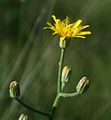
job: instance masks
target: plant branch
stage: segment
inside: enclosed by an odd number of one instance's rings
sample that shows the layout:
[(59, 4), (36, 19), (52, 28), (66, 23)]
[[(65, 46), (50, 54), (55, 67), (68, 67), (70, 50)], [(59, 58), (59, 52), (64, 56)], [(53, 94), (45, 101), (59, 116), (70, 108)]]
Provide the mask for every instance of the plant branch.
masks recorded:
[(21, 105), (30, 110), (33, 112), (40, 114), (47, 117), (50, 117), (50, 114), (45, 112), (43, 112), (39, 110), (29, 106), (20, 100), (21, 99), (15, 98), (15, 100), (21, 104)]
[(79, 93), (77, 92), (73, 92), (75, 93), (60, 93), (60, 96), (63, 97), (74, 97), (79, 95)]
[(51, 114), (49, 118), (49, 120), (53, 120), (54, 115), (56, 110), (56, 107), (53, 107), (52, 110)]

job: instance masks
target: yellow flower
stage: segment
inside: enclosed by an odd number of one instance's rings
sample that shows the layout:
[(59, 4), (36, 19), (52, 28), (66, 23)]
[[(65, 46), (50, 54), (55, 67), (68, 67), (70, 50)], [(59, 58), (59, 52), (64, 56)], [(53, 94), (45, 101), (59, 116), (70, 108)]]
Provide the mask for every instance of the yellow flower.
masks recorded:
[(89, 27), (89, 25), (85, 25), (85, 26), (80, 25), (82, 21), (83, 20), (78, 20), (77, 22), (73, 23), (70, 24), (70, 20), (69, 17), (65, 17), (67, 18), (62, 21), (59, 19), (57, 19), (53, 14), (52, 17), (55, 23), (54, 24), (53, 26), (50, 22), (47, 22), (47, 25), (50, 27), (44, 27), (44, 29), (48, 28), (52, 30), (53, 31), (54, 31), (53, 35), (58, 34), (60, 36), (60, 40), (65, 40), (67, 38), (79, 37), (80, 38), (87, 38), (84, 36), (92, 33), (89, 31), (81, 31), (84, 29), (88, 27)]

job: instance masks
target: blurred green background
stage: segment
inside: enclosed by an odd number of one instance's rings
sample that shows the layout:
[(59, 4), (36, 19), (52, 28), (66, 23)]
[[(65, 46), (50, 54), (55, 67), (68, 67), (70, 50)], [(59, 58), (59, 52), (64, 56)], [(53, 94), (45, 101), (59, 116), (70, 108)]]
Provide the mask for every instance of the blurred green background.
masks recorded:
[(47, 118), (29, 111), (21, 106), (20, 104), (13, 100), (9, 96), (8, 89), (10, 81), (16, 80), (20, 83), (21, 91), (21, 99), (26, 103), (36, 108), (49, 112), (55, 96), (56, 94), (56, 85), (58, 65), (60, 50), (59, 45), (58, 47), (59, 38), (51, 35), (53, 33), (49, 30), (43, 30), (43, 27), (46, 26), (46, 21), (51, 21), (51, 15), (53, 14), (62, 19), (68, 16), (70, 17), (72, 22), (73, 22), (79, 19), (83, 19), (83, 24), (89, 24), (90, 26), (89, 30), (92, 30), (92, 35), (88, 36), (87, 39), (72, 39), (69, 47), (67, 48), (64, 65), (69, 65), (72, 69), (72, 74), (70, 82), (67, 86), (66, 91), (70, 92), (74, 91), (76, 85), (81, 77), (85, 75), (91, 80), (91, 84), (87, 92), (80, 96), (73, 98), (66, 99), (62, 99), (60, 103), (55, 116), (55, 120), (110, 120), (111, 118), (111, 57), (110, 53), (111, 49), (111, 0), (45, 0), (0, 0), (0, 120), (17, 120), (21, 113), (25, 113), (29, 115), (29, 120), (47, 120)]

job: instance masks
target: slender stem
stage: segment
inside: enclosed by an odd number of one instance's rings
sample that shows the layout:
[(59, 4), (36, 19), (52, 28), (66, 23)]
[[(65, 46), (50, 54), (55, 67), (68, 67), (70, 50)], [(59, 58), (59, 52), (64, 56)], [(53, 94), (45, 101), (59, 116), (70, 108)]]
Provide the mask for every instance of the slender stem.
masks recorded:
[(64, 88), (66, 84), (66, 83), (63, 82), (61, 85), (61, 92), (63, 92)]
[(61, 51), (59, 65), (58, 74), (57, 87), (57, 94), (53, 104), (51, 115), (49, 118), (49, 120), (53, 120), (56, 109), (60, 98), (60, 94), (59, 94), (61, 91), (61, 77), (63, 65), (64, 59), (65, 48), (61, 48)]
[(63, 97), (74, 97), (79, 95), (79, 93), (77, 92), (73, 92), (75, 93), (60, 93), (60, 96)]
[(53, 120), (55, 112), (56, 112), (56, 109), (60, 98), (60, 94), (58, 94), (55, 99), (53, 105), (51, 113), (51, 117), (50, 115), (49, 120)]
[(45, 112), (43, 112), (34, 108), (31, 107), (21, 101), (20, 99), (16, 98), (14, 99), (16, 100), (22, 105), (26, 108), (32, 111), (33, 112), (43, 115), (47, 117), (50, 117), (50, 114)]
[(61, 48), (61, 52), (59, 64), (58, 76), (57, 87), (57, 94), (59, 94), (61, 89), (61, 77), (63, 65), (64, 58), (65, 48)]
[(57, 94), (57, 95), (54, 102), (52, 109), (51, 116), (50, 115), (49, 120), (53, 120), (54, 116), (54, 115), (56, 111), (57, 106), (60, 99), (60, 97), (71, 97), (79, 95), (80, 94), (76, 92), (74, 93), (61, 93)]
[(57, 107), (60, 97), (60, 94), (58, 94), (55, 99), (53, 105), (53, 107)]
[(51, 113), (51, 117), (50, 115), (49, 120), (53, 120), (56, 109), (56, 107), (53, 107)]

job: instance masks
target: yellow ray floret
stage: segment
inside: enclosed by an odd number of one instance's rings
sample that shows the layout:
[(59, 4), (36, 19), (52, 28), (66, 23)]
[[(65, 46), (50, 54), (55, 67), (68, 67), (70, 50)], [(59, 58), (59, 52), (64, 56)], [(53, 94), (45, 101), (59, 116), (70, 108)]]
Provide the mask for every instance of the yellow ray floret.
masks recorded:
[(50, 22), (47, 22), (48, 27), (44, 27), (44, 29), (48, 28), (52, 30), (53, 31), (54, 31), (53, 35), (56, 34), (58, 34), (60, 36), (60, 40), (64, 40), (68, 38), (78, 37), (81, 38), (87, 38), (84, 36), (92, 33), (89, 31), (84, 31), (82, 30), (86, 28), (90, 26), (88, 25), (83, 26), (81, 25), (82, 21), (83, 20), (76, 20), (78, 21), (74, 23), (70, 23), (70, 21), (69, 17), (65, 17), (67, 18), (62, 21), (59, 19), (57, 19), (53, 14), (52, 17), (55, 23), (54, 24), (53, 26)]

